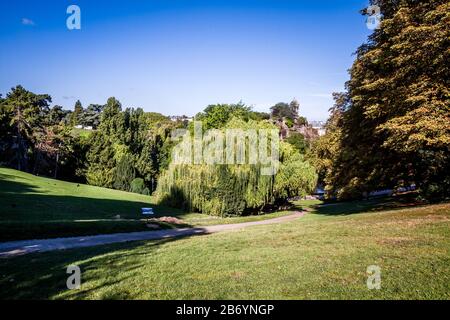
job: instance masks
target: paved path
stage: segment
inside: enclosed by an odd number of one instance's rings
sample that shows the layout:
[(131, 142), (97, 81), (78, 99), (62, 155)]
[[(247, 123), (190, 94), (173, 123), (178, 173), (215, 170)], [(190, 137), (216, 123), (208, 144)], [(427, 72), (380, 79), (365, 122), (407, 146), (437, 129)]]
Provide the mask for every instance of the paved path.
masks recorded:
[(29, 240), (8, 242), (0, 243), (0, 258), (6, 258), (36, 252), (45, 252), (50, 251), (93, 246), (142, 240), (153, 240), (178, 237), (199, 235), (210, 234), (225, 231), (236, 230), (251, 226), (273, 224), (287, 222), (295, 220), (303, 216), (306, 212), (295, 212), (293, 214), (266, 220), (233, 224), (227, 224), (201, 227), (191, 228), (175, 229), (141, 232), (123, 233), (88, 236), (61, 238), (38, 240)]

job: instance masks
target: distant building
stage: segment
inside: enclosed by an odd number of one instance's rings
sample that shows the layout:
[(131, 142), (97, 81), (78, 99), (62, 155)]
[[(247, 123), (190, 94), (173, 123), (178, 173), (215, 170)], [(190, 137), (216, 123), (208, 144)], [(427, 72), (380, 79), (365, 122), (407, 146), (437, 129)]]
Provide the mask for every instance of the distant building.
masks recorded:
[(326, 122), (324, 121), (311, 121), (309, 123), (312, 128), (316, 130), (319, 136), (322, 136), (326, 134), (326, 127), (325, 129)]
[(186, 121), (190, 122), (193, 121), (193, 117), (189, 117), (182, 115), (184, 116), (171, 116), (169, 117), (171, 121), (177, 122), (178, 121)]

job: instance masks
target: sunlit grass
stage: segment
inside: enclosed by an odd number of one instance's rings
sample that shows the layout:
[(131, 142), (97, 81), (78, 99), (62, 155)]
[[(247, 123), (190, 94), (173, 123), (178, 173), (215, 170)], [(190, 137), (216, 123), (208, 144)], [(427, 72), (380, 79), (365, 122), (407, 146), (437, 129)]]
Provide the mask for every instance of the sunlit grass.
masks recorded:
[[(122, 244), (31, 255), (0, 261), (1, 278), (0, 283), (0, 294), (2, 298), (99, 299), (323, 299), (450, 299), (450, 204), (432, 206), (345, 215), (328, 215), (315, 211), (296, 221), (282, 224), (251, 227), (244, 230), (190, 238)], [(75, 291), (65, 289), (66, 267), (70, 264), (78, 264), (82, 270), (82, 289)], [(379, 265), (382, 272), (381, 290), (369, 290), (366, 285), (367, 276), (366, 270), (369, 265)]]

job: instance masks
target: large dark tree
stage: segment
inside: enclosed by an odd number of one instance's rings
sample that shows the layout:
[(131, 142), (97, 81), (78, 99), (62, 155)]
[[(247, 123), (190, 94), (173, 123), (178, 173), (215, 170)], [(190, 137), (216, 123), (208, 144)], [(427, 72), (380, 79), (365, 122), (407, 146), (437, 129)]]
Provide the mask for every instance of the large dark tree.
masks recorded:
[(17, 86), (10, 91), (0, 105), (0, 112), (2, 120), (2, 129), (4, 136), (0, 137), (3, 142), (3, 161), (19, 170), (30, 171), (29, 162), (39, 142), (39, 137), (43, 130), (45, 116), (48, 112), (51, 99), (50, 95), (45, 95), (35, 94), (26, 90), (21, 86)]
[(280, 120), (284, 118), (289, 120), (292, 122), (296, 119), (298, 118), (299, 106), (300, 108), (298, 101), (294, 99), (290, 104), (289, 104), (282, 102), (278, 103), (272, 107), (271, 108), (271, 116), (273, 119)]
[(80, 120), (80, 124), (84, 126), (89, 126), (95, 129), (99, 126), (101, 119), (101, 113), (104, 107), (103, 105), (94, 104), (90, 104), (83, 112), (83, 113)]
[(351, 80), (347, 83), (349, 102), (349, 106), (343, 113), (339, 127), (338, 152), (332, 163), (332, 168), (328, 175), (329, 188), (342, 198), (353, 197), (375, 189), (388, 188), (415, 183), (427, 198), (441, 197), (450, 195), (450, 92), (449, 88), (450, 70), (449, 60), (450, 18), (450, 2), (446, 0), (417, 1), (413, 0), (382, 0), (371, 2), (380, 6), (383, 17), (381, 27), (370, 36), (369, 41), (358, 49), (356, 59), (351, 70)]

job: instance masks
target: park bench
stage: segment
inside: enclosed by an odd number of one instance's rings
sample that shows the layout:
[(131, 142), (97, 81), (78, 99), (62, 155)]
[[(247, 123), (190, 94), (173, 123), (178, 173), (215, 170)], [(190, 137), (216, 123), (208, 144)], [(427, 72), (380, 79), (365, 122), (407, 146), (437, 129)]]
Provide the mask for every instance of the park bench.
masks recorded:
[(142, 212), (142, 215), (146, 217), (147, 219), (148, 222), (148, 217), (151, 216), (155, 215), (154, 214), (153, 209), (151, 208), (141, 208)]

